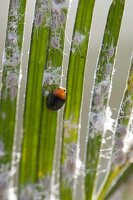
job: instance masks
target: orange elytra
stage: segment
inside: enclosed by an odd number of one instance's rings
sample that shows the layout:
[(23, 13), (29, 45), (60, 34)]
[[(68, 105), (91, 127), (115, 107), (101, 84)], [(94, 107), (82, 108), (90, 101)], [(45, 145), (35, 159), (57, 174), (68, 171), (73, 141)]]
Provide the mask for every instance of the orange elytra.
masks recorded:
[(62, 87), (60, 87), (56, 89), (50, 93), (49, 94), (47, 97), (46, 102), (47, 108), (53, 111), (57, 111), (58, 110), (64, 105), (66, 97), (66, 89)]

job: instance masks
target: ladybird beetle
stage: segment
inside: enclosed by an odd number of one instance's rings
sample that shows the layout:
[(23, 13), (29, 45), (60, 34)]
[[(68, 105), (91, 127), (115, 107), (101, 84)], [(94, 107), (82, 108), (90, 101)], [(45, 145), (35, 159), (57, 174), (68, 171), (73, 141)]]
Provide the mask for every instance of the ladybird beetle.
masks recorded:
[(49, 94), (47, 97), (46, 102), (47, 108), (53, 111), (57, 111), (58, 110), (64, 105), (66, 97), (66, 89), (62, 87), (58, 87), (60, 88), (56, 89), (50, 93)]

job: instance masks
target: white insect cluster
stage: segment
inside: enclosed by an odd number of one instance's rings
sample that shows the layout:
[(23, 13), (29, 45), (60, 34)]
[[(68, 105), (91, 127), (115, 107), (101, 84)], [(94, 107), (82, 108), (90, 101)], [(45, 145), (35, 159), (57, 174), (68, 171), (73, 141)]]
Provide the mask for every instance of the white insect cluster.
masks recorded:
[(77, 131), (79, 128), (80, 130), (80, 124), (75, 123), (73, 120), (73, 116), (71, 115), (69, 118), (69, 120), (64, 120), (65, 134), (65, 136), (69, 138), (71, 133), (71, 131), (75, 129)]
[(92, 138), (95, 137), (95, 133), (100, 134), (100, 131), (105, 132), (107, 131), (105, 130), (109, 130), (113, 132), (114, 126), (114, 119), (110, 116), (112, 116), (112, 113), (110, 107), (107, 107), (106, 111), (104, 112), (95, 113), (94, 111), (94, 113), (92, 112), (90, 116), (90, 120), (93, 128), (93, 131), (91, 131), (91, 136)]
[(61, 1), (51, 0), (53, 1), (45, 0), (40, 0), (37, 4), (36, 9), (34, 23), (35, 27), (38, 28), (42, 25), (46, 26), (50, 28), (51, 28), (51, 30), (55, 32), (59, 28), (62, 26), (66, 19), (66, 17), (64, 11), (61, 9), (66, 8), (68, 8), (69, 4), (69, 1), (63, 0), (65, 1)]
[(7, 70), (6, 76), (5, 74), (4, 79), (6, 90), (5, 94), (3, 94), (2, 98), (6, 98), (9, 96), (12, 102), (15, 98), (17, 93), (18, 79), (18, 67), (20, 63), (20, 51), (18, 43), (18, 39), (19, 41), (17, 30), (18, 32), (19, 14), (18, 16), (19, 8), (19, 1), (17, 0), (12, 0), (10, 4), (10, 10), (9, 14), (10, 18), (10, 22), (8, 24), (8, 28), (6, 44), (5, 50), (3, 56), (3, 67), (6, 72)]
[(9, 177), (5, 174), (3, 173), (1, 174), (0, 175), (0, 199), (2, 200), (7, 199), (7, 194), (8, 188), (7, 190), (8, 186), (8, 182), (7, 177)]
[(131, 162), (133, 162), (133, 111), (132, 109), (132, 113), (130, 118), (129, 125), (127, 129), (127, 133), (123, 141), (123, 150), (122, 148), (123, 152), (124, 153), (125, 153), (128, 161), (129, 160)]
[(50, 86), (53, 85), (59, 85), (62, 71), (61, 67), (56, 67), (49, 65), (45, 71), (44, 73), (43, 80), (44, 91), (44, 95), (47, 96), (50, 90)]
[[(7, 197), (7, 193), (8, 183), (8, 176), (4, 169), (5, 169), (5, 165), (0, 165), (0, 199), (3, 200)], [(4, 146), (4, 145), (2, 141), (0, 141), (0, 159), (3, 159), (1, 158), (5, 155)]]
[(11, 171), (10, 170), (10, 163), (8, 164), (1, 164), (0, 167), (0, 200), (17, 200), (16, 194), (15, 187), (12, 187), (11, 184), (12, 175), (13, 175)]
[(9, 89), (10, 93), (10, 99), (13, 100), (14, 100), (15, 96), (16, 98), (17, 92), (18, 80), (18, 76), (17, 72), (9, 72), (7, 73), (8, 79), (6, 79), (6, 91), (8, 91)]
[[(110, 109), (108, 106), (106, 109), (107, 100), (110, 95), (111, 91), (111, 73), (113, 73), (113, 65), (111, 60), (113, 57), (115, 52), (115, 48), (112, 42), (109, 48), (106, 44), (104, 48), (103, 47), (103, 52), (102, 63), (99, 64), (97, 69), (99, 74), (99, 79), (102, 81), (97, 81), (97, 83), (95, 83), (93, 96), (92, 103), (93, 105), (92, 110), (90, 114), (90, 133), (91, 137), (95, 137), (95, 135), (100, 134), (106, 132), (106, 130), (110, 130), (113, 131), (114, 120), (111, 117), (112, 114)], [(102, 65), (103, 69), (103, 70), (100, 69)], [(104, 65), (105, 67), (105, 68), (103, 67)], [(101, 75), (101, 79), (100, 77)]]
[(20, 200), (59, 200), (58, 185), (55, 185), (51, 187), (51, 178), (49, 175), (47, 176), (43, 179), (41, 179), (38, 183), (34, 184), (29, 184), (23, 188), (23, 190), (21, 192), (20, 196)]
[(64, 180), (66, 184), (68, 184), (72, 186), (74, 181), (75, 178), (76, 180), (78, 176), (83, 175), (84, 175), (84, 165), (79, 158), (76, 157), (77, 153), (77, 145), (75, 143), (71, 143), (67, 145), (66, 146), (66, 158), (64, 163), (62, 167), (62, 174), (63, 180)]
[(76, 31), (72, 41), (72, 52), (75, 53), (77, 48), (80, 53), (80, 45), (82, 45), (82, 43), (83, 43), (85, 39), (85, 35), (84, 35), (81, 33), (77, 31)]
[(117, 130), (117, 134), (115, 138), (115, 149), (113, 157), (113, 160), (114, 164), (119, 165), (125, 164), (127, 161), (132, 163), (133, 161), (133, 113), (132, 111), (132, 115), (131, 115), (128, 127), (127, 127), (123, 125), (122, 124), (118, 126)]
[[(39, 0), (37, 3), (35, 11), (34, 27), (38, 29), (40, 28), (40, 26), (48, 28), (51, 30), (51, 36), (49, 46), (49, 52), (52, 51), (52, 52), (58, 50), (61, 54), (62, 56), (61, 34), (61, 30), (65, 28), (63, 26), (66, 20), (66, 15), (64, 9), (69, 7), (69, 0), (50, 0), (52, 1), (46, 0)], [(52, 60), (46, 63), (43, 77), (44, 95), (47, 95), (51, 89), (52, 84), (53, 85), (56, 86), (60, 84), (61, 74), (61, 66), (58, 66), (54, 63), (52, 63)]]
[(4, 144), (0, 139), (0, 159), (5, 155)]
[[(14, 188), (10, 186), (11, 171), (10, 173), (9, 169), (9, 166), (11, 165), (7, 164), (0, 164), (0, 200), (17, 200)], [(6, 154), (3, 142), (1, 140), (0, 142), (0, 161), (4, 155), (5, 157), (6, 155)]]

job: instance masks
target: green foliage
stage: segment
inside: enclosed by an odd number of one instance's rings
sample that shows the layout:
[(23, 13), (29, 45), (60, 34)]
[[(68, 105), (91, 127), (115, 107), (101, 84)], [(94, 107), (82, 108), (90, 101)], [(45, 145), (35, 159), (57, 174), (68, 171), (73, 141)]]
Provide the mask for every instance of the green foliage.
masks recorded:
[[(64, 52), (64, 46), (67, 18), (69, 5), (67, 0), (37, 0), (34, 12), (34, 20), (32, 30), (26, 81), (25, 100), (22, 110), (23, 121), (17, 121), (18, 107), (22, 107), (17, 101), (19, 88), (18, 87), (20, 79), (23, 78), (20, 70), (22, 55), (23, 36), (26, 1), (10, 0), (5, 47), (2, 65), (2, 85), (0, 103), (0, 199), (4, 200), (8, 189), (10, 178), (12, 183), (18, 190), (18, 196), (20, 200), (55, 199), (67, 200), (75, 199), (78, 176), (83, 175), (84, 179), (81, 189), (86, 200), (96, 199), (99, 200), (108, 199), (120, 186), (132, 173), (132, 164), (130, 164), (132, 157), (132, 143), (128, 141), (128, 137), (132, 139), (133, 121), (133, 63), (131, 59), (126, 88), (120, 106), (116, 122), (112, 132), (112, 120), (110, 120), (110, 130), (111, 136), (110, 149), (106, 175), (103, 181), (98, 185), (99, 166), (101, 155), (107, 157), (101, 153), (103, 146), (103, 141), (107, 142), (105, 125), (107, 116), (110, 115), (108, 104), (110, 97), (112, 80), (117, 46), (123, 13), (125, 4), (125, 0), (116, 0), (112, 1), (108, 14), (101, 48), (94, 76), (95, 77), (90, 106), (91, 110), (89, 114), (87, 136), (86, 159), (83, 164), (79, 157), (79, 140), (82, 140), (81, 127), (81, 116), (83, 104), (82, 99), (84, 95), (83, 91), (84, 83), (85, 68), (89, 46), (89, 40), (95, 0), (79, 0), (73, 29), (66, 81), (67, 96), (64, 109), (59, 119), (58, 112), (49, 110), (46, 105), (46, 99), (48, 94), (62, 85), (62, 66), (67, 68), (67, 66), (63, 66), (63, 61), (66, 55)], [(15, 127), (17, 123), (24, 128), (19, 131), (23, 134), (16, 140), (15, 135)], [(14, 173), (14, 169), (18, 179), (16, 182)], [(117, 142), (122, 142), (122, 146), (118, 146)], [(20, 144), (18, 149), (13, 148)], [(125, 131), (123, 136), (121, 131)], [(58, 166), (54, 165), (58, 162)]]

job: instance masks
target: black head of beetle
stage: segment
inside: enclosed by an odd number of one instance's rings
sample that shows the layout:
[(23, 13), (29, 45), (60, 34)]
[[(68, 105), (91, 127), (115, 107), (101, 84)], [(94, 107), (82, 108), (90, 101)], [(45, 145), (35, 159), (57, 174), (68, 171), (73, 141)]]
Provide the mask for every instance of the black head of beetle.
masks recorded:
[(53, 111), (57, 111), (58, 110), (64, 105), (66, 97), (66, 90), (64, 88), (60, 87), (59, 88), (54, 90), (53, 92), (49, 93), (49, 95), (47, 97), (46, 102), (47, 108)]

